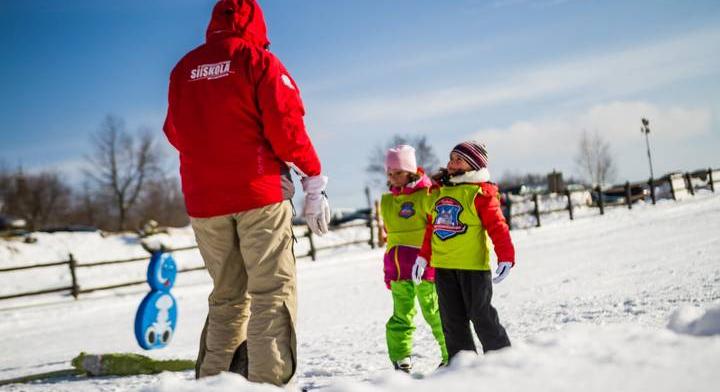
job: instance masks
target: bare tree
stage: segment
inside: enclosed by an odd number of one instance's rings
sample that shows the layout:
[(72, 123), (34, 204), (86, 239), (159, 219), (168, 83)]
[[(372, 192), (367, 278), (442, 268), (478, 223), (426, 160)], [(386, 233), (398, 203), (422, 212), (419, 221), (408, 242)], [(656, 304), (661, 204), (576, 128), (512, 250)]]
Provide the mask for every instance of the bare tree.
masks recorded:
[(52, 224), (60, 224), (60, 215), (66, 211), (71, 190), (61, 179), (57, 173), (48, 172), (44, 172), (29, 178), (27, 184), (27, 190), (28, 198), (26, 201), (27, 211), (25, 215), (30, 229), (34, 229)]
[(61, 224), (62, 216), (67, 210), (71, 191), (57, 173), (47, 171), (36, 174), (26, 174), (20, 167), (14, 174), (10, 174), (6, 171), (0, 174), (0, 198), (2, 202), (2, 212), (15, 217), (25, 219), (28, 229), (33, 230), (44, 227), (50, 224)]
[(10, 187), (10, 182), (11, 182), (9, 173), (6, 168), (4, 162), (0, 160), (0, 213), (4, 212), (5, 202), (8, 191)]
[(614, 180), (616, 173), (616, 167), (610, 151), (610, 146), (608, 142), (604, 140), (597, 130), (590, 134), (584, 130), (580, 138), (578, 153), (576, 156), (575, 161), (583, 175), (587, 177), (592, 186), (605, 185)]
[(371, 182), (375, 185), (384, 184), (386, 180), (384, 163), (387, 149), (394, 147), (401, 144), (406, 144), (414, 147), (416, 151), (416, 158), (418, 166), (422, 167), (428, 174), (439, 168), (439, 161), (425, 135), (415, 136), (405, 136), (396, 134), (383, 146), (377, 146), (372, 152), (369, 158), (369, 162), (366, 167), (366, 171), (371, 177)]
[(114, 228), (116, 224), (116, 220), (113, 215), (108, 206), (112, 205), (112, 199), (107, 192), (101, 192), (92, 188), (90, 183), (86, 180), (79, 189), (75, 190), (70, 209), (65, 216), (65, 224), (72, 225), (93, 226), (98, 228), (110, 230)]
[(142, 219), (135, 224), (139, 227), (151, 219), (168, 226), (186, 226), (189, 222), (185, 207), (183, 195), (180, 186), (180, 180), (176, 177), (160, 177), (147, 183), (147, 190), (141, 199), (138, 204), (138, 208), (139, 215)]
[(104, 192), (110, 197), (116, 217), (116, 230), (126, 230), (129, 213), (136, 204), (142, 193), (147, 183), (159, 170), (160, 153), (151, 134), (146, 130), (142, 131), (138, 136), (129, 134), (126, 130), (122, 119), (108, 115), (103, 122), (98, 132), (93, 136), (92, 141), (94, 153), (86, 158), (90, 166), (86, 171), (86, 175), (98, 186), (100, 192)]

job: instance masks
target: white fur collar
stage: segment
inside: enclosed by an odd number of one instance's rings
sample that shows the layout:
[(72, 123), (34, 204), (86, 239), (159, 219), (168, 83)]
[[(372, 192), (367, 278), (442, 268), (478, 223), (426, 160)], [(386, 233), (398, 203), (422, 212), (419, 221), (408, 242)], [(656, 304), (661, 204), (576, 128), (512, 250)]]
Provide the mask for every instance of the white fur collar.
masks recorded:
[(464, 183), (473, 183), (490, 182), (490, 174), (488, 168), (482, 168), (479, 170), (466, 172), (460, 175), (450, 177), (449, 180), (450, 182), (455, 184)]

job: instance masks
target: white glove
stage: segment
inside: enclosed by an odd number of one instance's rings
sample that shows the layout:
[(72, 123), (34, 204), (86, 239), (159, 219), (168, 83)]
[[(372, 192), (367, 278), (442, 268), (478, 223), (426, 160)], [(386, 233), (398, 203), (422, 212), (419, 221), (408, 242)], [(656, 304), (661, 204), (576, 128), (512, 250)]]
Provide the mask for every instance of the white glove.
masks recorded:
[(319, 176), (303, 177), (301, 180), (302, 186), (305, 193), (304, 211), (303, 215), (306, 221), (308, 227), (314, 234), (322, 236), (328, 232), (328, 225), (331, 218), (330, 209), (326, 195), (325, 190), (328, 180), (327, 176), (317, 175)]
[(498, 262), (498, 266), (496, 272), (497, 276), (494, 278), (492, 280), (494, 284), (497, 284), (504, 280), (509, 274), (513, 264), (512, 262)]
[(422, 277), (427, 266), (427, 260), (420, 256), (418, 256), (412, 268), (411, 275), (412, 279), (415, 284), (420, 284), (422, 281)]

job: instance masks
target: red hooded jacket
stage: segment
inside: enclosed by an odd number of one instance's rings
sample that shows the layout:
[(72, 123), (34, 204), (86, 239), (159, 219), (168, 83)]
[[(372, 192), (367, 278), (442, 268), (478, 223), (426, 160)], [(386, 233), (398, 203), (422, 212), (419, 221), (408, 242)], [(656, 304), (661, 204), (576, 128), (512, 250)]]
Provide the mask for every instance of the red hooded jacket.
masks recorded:
[(304, 110), (298, 87), (281, 62), (268, 49), (269, 45), (263, 13), (255, 0), (221, 0), (215, 5), (207, 31), (205, 43), (184, 56), (173, 69), (170, 78), (168, 111), (163, 130), (171, 144), (179, 151), (182, 186), (188, 214), (193, 217), (208, 217), (240, 212), (291, 199), (294, 191), (288, 165), (292, 164), (303, 175), (311, 176), (320, 174), (321, 168), (318, 157), (306, 131), (303, 120)]

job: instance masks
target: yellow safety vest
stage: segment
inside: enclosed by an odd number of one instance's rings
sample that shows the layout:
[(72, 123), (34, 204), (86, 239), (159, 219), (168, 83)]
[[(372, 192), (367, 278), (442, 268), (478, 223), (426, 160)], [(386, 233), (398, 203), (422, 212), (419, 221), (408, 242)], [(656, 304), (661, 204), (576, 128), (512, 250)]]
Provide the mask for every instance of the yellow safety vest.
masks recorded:
[(386, 193), (382, 195), (381, 202), (381, 215), (387, 231), (387, 251), (398, 245), (421, 248), (427, 223), (427, 214), (422, 212), (422, 206), (427, 195), (427, 190), (423, 189), (410, 194), (393, 195), (392, 193)]
[(475, 196), (482, 193), (482, 189), (479, 185), (471, 184), (459, 184), (439, 187), (430, 192), (423, 207), (424, 211), (423, 215), (431, 214), (433, 227), (432, 244), (432, 256), (431, 265), (436, 268), (471, 270), (490, 270), (490, 246), (489, 238), (475, 206)]

